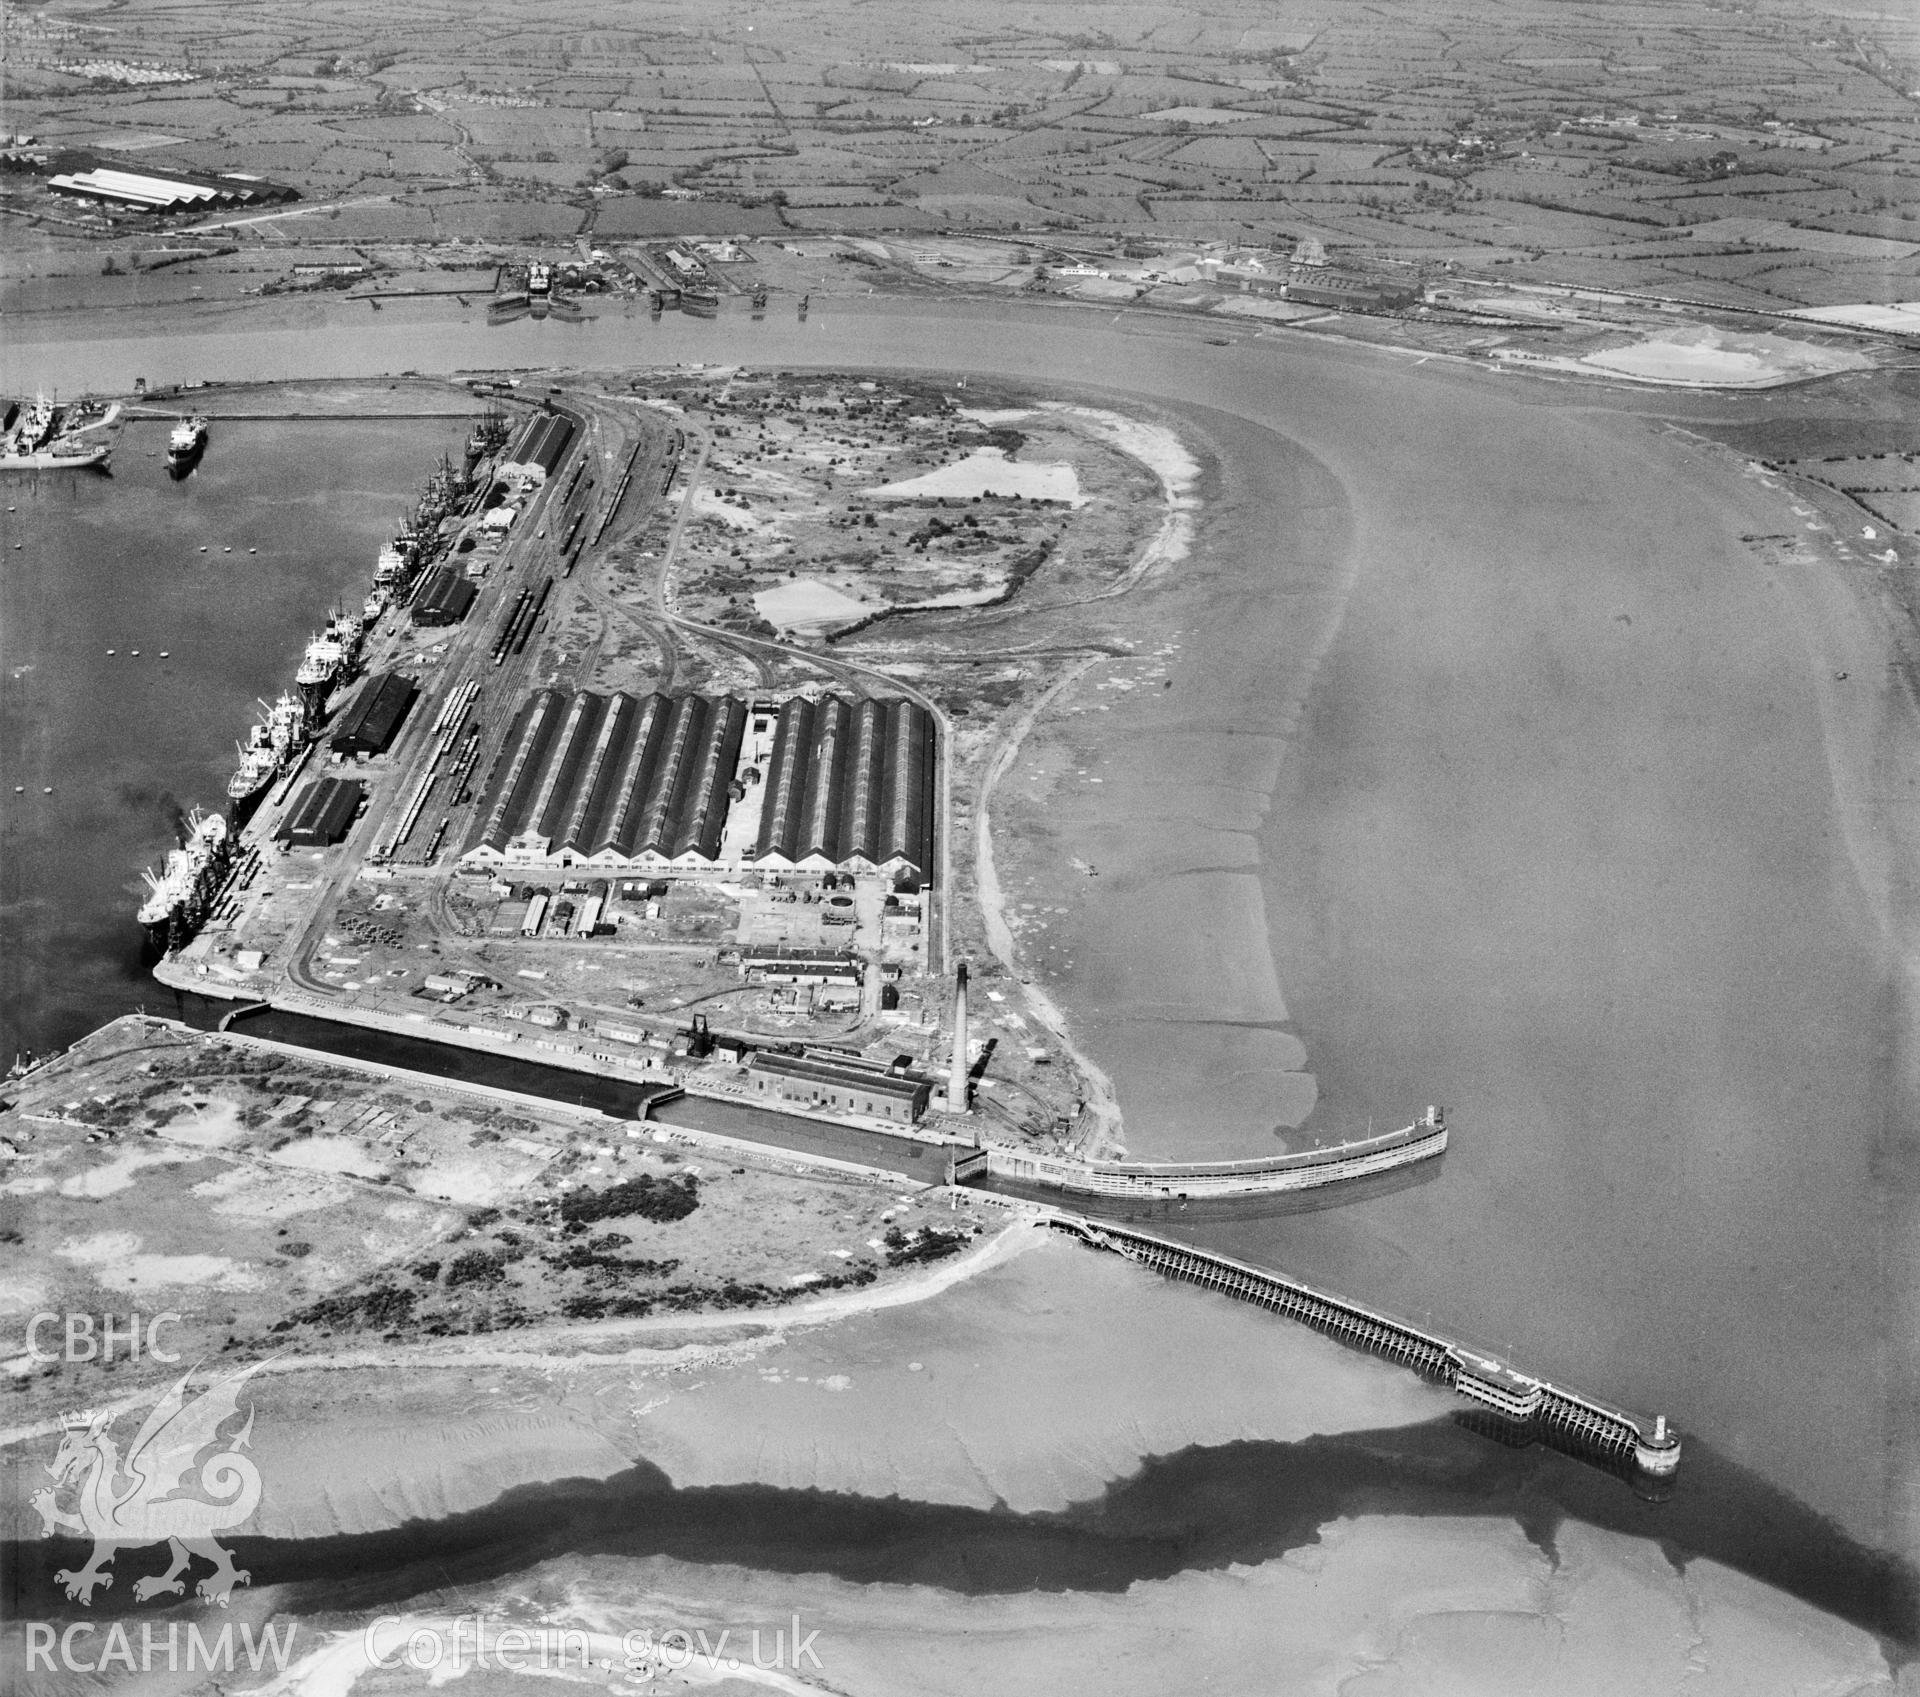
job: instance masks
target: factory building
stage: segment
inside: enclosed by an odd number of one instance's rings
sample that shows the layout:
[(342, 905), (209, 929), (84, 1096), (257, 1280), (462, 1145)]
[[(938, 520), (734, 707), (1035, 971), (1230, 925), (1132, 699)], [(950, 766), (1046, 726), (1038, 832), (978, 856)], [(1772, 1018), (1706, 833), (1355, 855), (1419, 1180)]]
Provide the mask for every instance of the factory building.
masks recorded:
[(364, 787), (357, 781), (335, 778), (323, 778), (308, 784), (275, 834), (292, 846), (325, 847), (338, 843), (348, 834), (364, 800)]
[(554, 475), (565, 456), (574, 433), (572, 421), (558, 413), (539, 413), (528, 420), (499, 467), (498, 474), (502, 479), (530, 487), (540, 486)]
[(1289, 281), (1283, 292), (1287, 300), (1343, 310), (1367, 312), (1392, 309), (1417, 302), (1420, 295), (1418, 287), (1404, 282), (1333, 274), (1326, 274), (1313, 279)]
[(158, 212), (222, 209), (275, 203), (299, 198), (294, 189), (245, 174), (210, 175), (169, 171), (161, 173), (104, 163), (87, 170), (53, 175), (48, 186), (57, 193), (106, 205)]
[(731, 697), (597, 695), (544, 689), (521, 712), (503, 747), (463, 861), (474, 865), (710, 866), (718, 855), (746, 717), (745, 704)]
[[(739, 771), (749, 709), (735, 698), (571, 694), (547, 688), (529, 700), (501, 748), (464, 860), (473, 865), (700, 867), (719, 865), (729, 808), (761, 779), (758, 769)], [(935, 761), (932, 717), (912, 702), (855, 702), (831, 696), (795, 699), (778, 708), (757, 836), (748, 817), (726, 864), (735, 868), (889, 870), (910, 880), (931, 871)], [(754, 709), (763, 727), (775, 709)]]
[(387, 749), (419, 693), (414, 681), (391, 671), (370, 678), (349, 709), (342, 715), (330, 739), (334, 752), (347, 755), (382, 753)]
[(758, 1097), (796, 1107), (851, 1112), (911, 1126), (927, 1111), (931, 1096), (931, 1080), (898, 1064), (890, 1065), (835, 1051), (810, 1048), (798, 1055), (776, 1051), (758, 1051), (747, 1064), (748, 1085)]
[(768, 770), (761, 824), (751, 859), (760, 866), (823, 869), (845, 866), (894, 869), (924, 878), (932, 869), (933, 797), (935, 774), (934, 724), (928, 711), (909, 701), (853, 701), (829, 694), (816, 699), (795, 697), (781, 708)]
[(847, 951), (816, 949), (785, 945), (761, 945), (741, 950), (740, 958), (741, 973), (754, 982), (799, 985), (831, 984), (857, 987), (862, 980), (861, 963), (857, 956)]

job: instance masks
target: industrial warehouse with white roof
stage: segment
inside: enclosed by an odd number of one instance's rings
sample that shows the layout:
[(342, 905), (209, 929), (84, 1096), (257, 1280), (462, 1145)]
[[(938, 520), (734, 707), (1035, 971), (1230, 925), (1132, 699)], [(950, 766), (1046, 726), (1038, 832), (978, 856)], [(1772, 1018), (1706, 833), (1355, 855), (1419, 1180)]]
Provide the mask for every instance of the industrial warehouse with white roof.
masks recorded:
[(221, 209), (282, 202), (299, 198), (295, 189), (256, 176), (238, 173), (214, 175), (190, 172), (158, 171), (101, 163), (89, 169), (52, 175), (47, 186), (56, 193), (126, 209), (158, 212)]

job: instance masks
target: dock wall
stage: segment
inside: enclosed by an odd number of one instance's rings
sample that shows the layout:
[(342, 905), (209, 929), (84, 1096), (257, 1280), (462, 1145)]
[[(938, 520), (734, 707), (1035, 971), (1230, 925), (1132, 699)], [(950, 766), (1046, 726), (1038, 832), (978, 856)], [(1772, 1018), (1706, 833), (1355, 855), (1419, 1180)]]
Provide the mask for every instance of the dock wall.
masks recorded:
[[(232, 1046), (346, 1070), (421, 1093), (465, 1097), (486, 1106), (509, 1108), (545, 1116), (570, 1118), (602, 1132), (610, 1125), (625, 1124), (633, 1135), (633, 1123), (597, 1108), (485, 1084), (416, 1071), (385, 1062), (338, 1055), (224, 1028), (213, 1034), (170, 1021), (155, 1020), (188, 1035), (203, 1037)], [(892, 1171), (803, 1150), (792, 1150), (694, 1128), (649, 1124), (645, 1132), (651, 1142), (707, 1151), (768, 1170), (802, 1176), (825, 1176), (913, 1191), (931, 1187)], [(656, 1099), (650, 1098), (642, 1107), (649, 1110)]]
[[(1247, 1161), (1154, 1164), (1089, 1161), (1046, 1156), (1000, 1145), (980, 1145), (926, 1130), (784, 1102), (779, 1111), (894, 1137), (909, 1145), (949, 1147), (962, 1162), (984, 1150), (987, 1173), (1063, 1192), (1149, 1200), (1174, 1196), (1194, 1198), (1292, 1192), (1345, 1182), (1434, 1159), (1448, 1147), (1444, 1115), (1435, 1108), (1406, 1128), (1340, 1144)], [(266, 1004), (277, 1010), (633, 1083), (675, 1082), (694, 1094), (749, 1107), (758, 1105), (743, 1092), (717, 1087), (693, 1069), (563, 1039), (469, 1024), (448, 1013), (396, 1013), (282, 987), (271, 994)], [(259, 993), (182, 976), (165, 980), (206, 993), (257, 1004)]]

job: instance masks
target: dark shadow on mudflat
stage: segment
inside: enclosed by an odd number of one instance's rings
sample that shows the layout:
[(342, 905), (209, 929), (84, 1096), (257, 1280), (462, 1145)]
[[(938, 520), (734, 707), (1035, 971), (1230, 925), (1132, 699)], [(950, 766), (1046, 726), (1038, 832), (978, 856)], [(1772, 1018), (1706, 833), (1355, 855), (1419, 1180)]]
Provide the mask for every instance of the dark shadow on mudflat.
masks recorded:
[[(1872, 1633), (1900, 1660), (1920, 1649), (1920, 1576), (1694, 1440), (1671, 1499), (1648, 1502), (1619, 1480), (1549, 1449), (1502, 1447), (1452, 1417), (1411, 1426), (1284, 1443), (1253, 1442), (1195, 1449), (1150, 1461), (1134, 1476), (1063, 1512), (1028, 1514), (752, 1485), (679, 1489), (647, 1463), (603, 1481), (572, 1480), (512, 1490), (486, 1509), (375, 1534), (294, 1541), (234, 1538), (234, 1559), (261, 1585), (292, 1586), (287, 1605), (300, 1613), (371, 1610), (452, 1585), (477, 1585), (561, 1556), (665, 1557), (779, 1573), (822, 1572), (856, 1583), (927, 1584), (974, 1597), (1032, 1590), (1118, 1592), (1137, 1581), (1271, 1560), (1317, 1539), (1319, 1527), (1339, 1518), (1377, 1514), (1511, 1518), (1549, 1554), (1566, 1520), (1657, 1541), (1677, 1566), (1702, 1556), (1749, 1575)], [(84, 1558), (84, 1546), (64, 1539), (8, 1546), (9, 1607), (17, 1619), (97, 1618), (137, 1612), (131, 1586), (163, 1553), (128, 1548), (116, 1563), (122, 1581), (85, 1611), (65, 1601), (53, 1573)]]

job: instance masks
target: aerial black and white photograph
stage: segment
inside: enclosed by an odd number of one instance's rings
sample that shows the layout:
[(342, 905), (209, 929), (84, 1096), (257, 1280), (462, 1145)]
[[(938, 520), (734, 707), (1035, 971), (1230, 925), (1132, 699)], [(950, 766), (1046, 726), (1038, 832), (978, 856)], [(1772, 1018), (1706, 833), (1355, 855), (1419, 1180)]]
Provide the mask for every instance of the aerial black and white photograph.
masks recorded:
[(43, 1697), (545, 1697), (1920, 1697), (1920, 12), (1907, 0), (1203, 0), (1195, 4), (898, 0), (21, 0), (0, 22), (0, 1693)]

